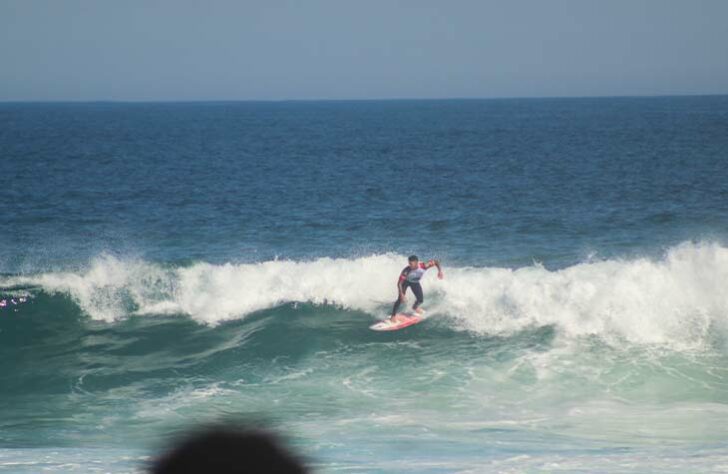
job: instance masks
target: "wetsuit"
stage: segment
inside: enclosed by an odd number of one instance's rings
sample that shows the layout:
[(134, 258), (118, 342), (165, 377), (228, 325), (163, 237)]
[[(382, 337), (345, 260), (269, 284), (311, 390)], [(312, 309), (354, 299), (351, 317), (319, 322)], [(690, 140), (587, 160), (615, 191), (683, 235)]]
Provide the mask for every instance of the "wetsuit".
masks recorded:
[[(424, 263), (419, 263), (417, 268), (413, 269), (409, 266), (405, 267), (400, 274), (398, 285), (400, 288), (403, 295), (409, 286), (417, 299), (412, 309), (417, 309), (423, 301), (423, 293), (422, 288), (419, 282), (428, 268)], [(399, 295), (393, 306), (392, 315), (396, 314), (400, 304)]]

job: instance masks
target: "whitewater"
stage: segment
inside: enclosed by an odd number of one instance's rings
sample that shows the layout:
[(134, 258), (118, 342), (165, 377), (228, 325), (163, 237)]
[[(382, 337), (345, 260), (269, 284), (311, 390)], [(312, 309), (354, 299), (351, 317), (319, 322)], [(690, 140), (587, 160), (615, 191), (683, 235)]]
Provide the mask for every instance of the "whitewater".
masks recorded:
[[(430, 274), (425, 280), (428, 312), (455, 328), (483, 334), (512, 334), (530, 327), (554, 325), (562, 335), (573, 337), (596, 335), (608, 340), (615, 338), (639, 344), (660, 344), (666, 347), (697, 349), (725, 332), (728, 321), (728, 249), (716, 243), (685, 243), (666, 251), (663, 258), (591, 261), (558, 270), (548, 270), (539, 264), (516, 269), (465, 267), (448, 268), (446, 280), (436, 281)], [(377, 318), (384, 317), (396, 296), (396, 278), (406, 257), (394, 254), (375, 255), (351, 259), (321, 258), (309, 261), (274, 260), (257, 263), (215, 265), (202, 262), (180, 267), (171, 267), (138, 260), (129, 260), (106, 254), (95, 258), (76, 272), (53, 272), (27, 276), (7, 277), (0, 280), (0, 286), (63, 294), (71, 298), (83, 313), (95, 320), (111, 322), (128, 316), (170, 314), (185, 315), (200, 323), (213, 325), (291, 303), (331, 305)]]

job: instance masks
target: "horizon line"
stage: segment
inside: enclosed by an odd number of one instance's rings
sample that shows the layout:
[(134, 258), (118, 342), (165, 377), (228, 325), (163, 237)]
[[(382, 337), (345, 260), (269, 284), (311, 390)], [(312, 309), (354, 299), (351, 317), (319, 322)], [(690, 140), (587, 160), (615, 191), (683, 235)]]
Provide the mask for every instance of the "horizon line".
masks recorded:
[(34, 99), (0, 100), (0, 104), (36, 104), (45, 103), (72, 104), (113, 103), (117, 104), (172, 103), (276, 103), (299, 102), (395, 102), (418, 101), (487, 101), (510, 100), (543, 100), (596, 99), (643, 98), (669, 98), (692, 97), (715, 97), (728, 96), (728, 91), (723, 93), (645, 94), (585, 95), (563, 96), (556, 95), (552, 96), (514, 96), (492, 97), (414, 97), (408, 98), (404, 97), (398, 98), (299, 98), (277, 99)]

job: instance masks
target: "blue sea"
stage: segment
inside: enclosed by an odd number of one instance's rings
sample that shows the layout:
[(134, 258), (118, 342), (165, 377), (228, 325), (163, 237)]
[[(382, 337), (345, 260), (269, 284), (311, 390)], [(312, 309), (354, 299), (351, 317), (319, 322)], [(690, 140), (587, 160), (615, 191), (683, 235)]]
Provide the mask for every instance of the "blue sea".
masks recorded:
[[(0, 111), (0, 472), (143, 472), (172, 438), (199, 424), (225, 422), (263, 425), (279, 433), (316, 473), (357, 472), (477, 473), (484, 472), (605, 472), (638, 473), (728, 472), (728, 96), (686, 97), (397, 101), (153, 103), (2, 103)], [(431, 269), (423, 280), (426, 318), (421, 324), (386, 334), (368, 328), (387, 316), (397, 295), (396, 282), (409, 254), (442, 261), (444, 280)]]

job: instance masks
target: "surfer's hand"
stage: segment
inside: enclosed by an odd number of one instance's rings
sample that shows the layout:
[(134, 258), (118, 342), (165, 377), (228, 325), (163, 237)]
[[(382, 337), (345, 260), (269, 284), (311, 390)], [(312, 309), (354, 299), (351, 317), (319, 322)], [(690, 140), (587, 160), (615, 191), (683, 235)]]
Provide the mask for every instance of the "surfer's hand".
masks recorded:
[(438, 279), (443, 279), (444, 277), (444, 275), (442, 271), (439, 271), (437, 275)]
[(399, 301), (402, 302), (406, 301), (405, 300), (405, 295), (401, 293), (400, 293), (399, 297)]

